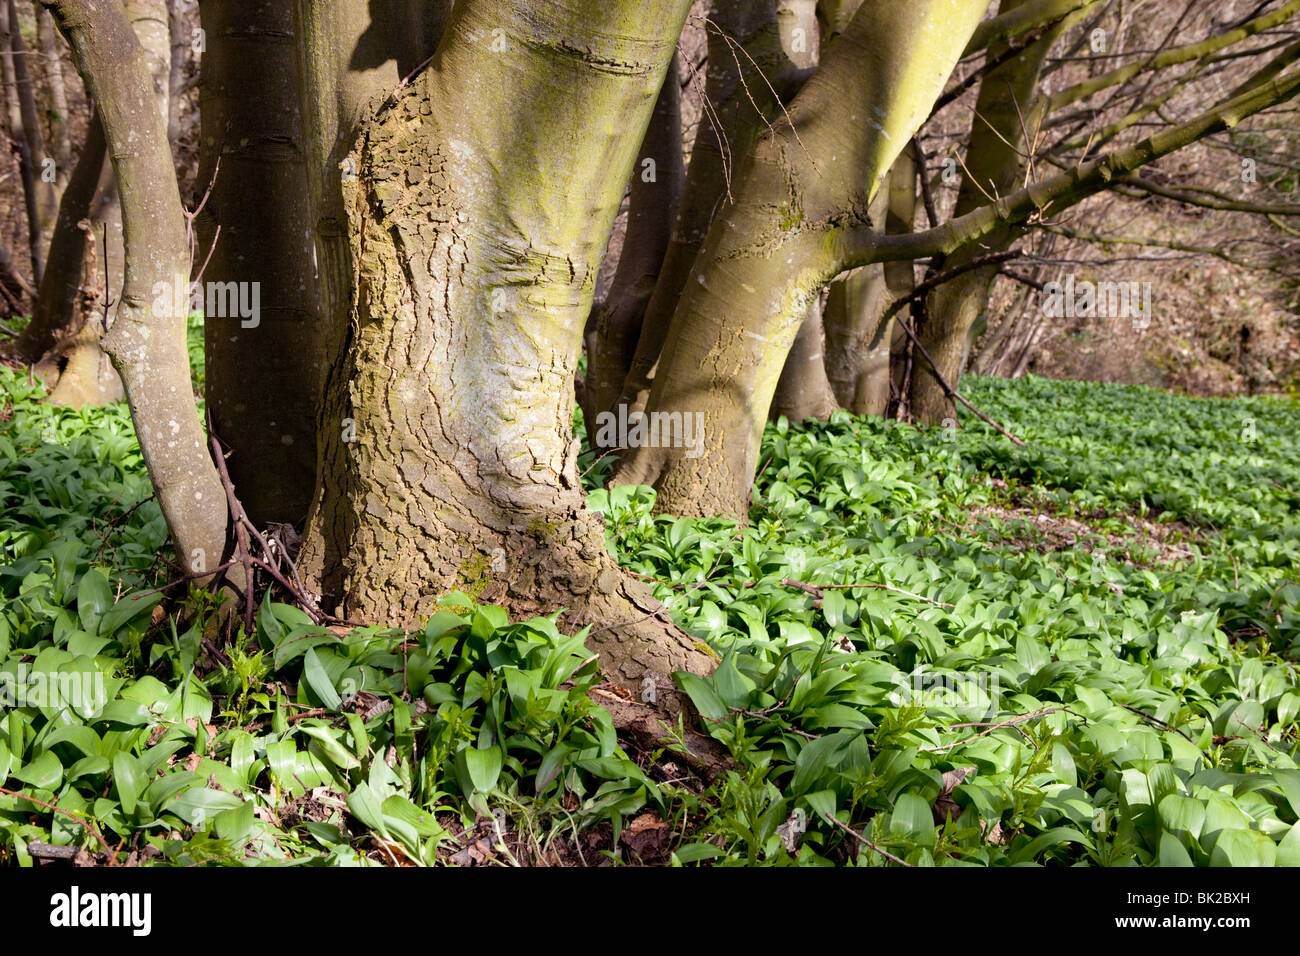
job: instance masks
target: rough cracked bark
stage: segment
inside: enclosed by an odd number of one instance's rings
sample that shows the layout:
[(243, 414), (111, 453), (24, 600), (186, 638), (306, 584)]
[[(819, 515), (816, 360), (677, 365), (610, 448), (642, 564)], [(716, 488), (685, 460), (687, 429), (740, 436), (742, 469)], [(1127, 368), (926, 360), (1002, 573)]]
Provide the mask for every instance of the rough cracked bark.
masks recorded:
[(191, 389), (183, 303), (158, 290), (173, 290), (178, 275), (187, 279), (190, 265), (184, 217), (167, 137), (165, 111), (159, 109), (148, 59), (117, 0), (43, 0), (72, 48), (74, 62), (97, 105), (120, 190), (125, 243), (124, 284), (115, 319), (101, 342), (123, 381), (141, 449), (181, 566), (189, 573), (201, 573), (216, 565), (225, 543), (226, 507), (223, 490), (208, 451)]
[(959, 3), (933, 1), (907, 4), (863, 4), (841, 35), (829, 44), (819, 70), (804, 86), (781, 121), (758, 142), (738, 174), (733, 201), (715, 219), (675, 313), (649, 398), (651, 411), (704, 413), (704, 454), (689, 459), (681, 448), (638, 448), (614, 477), (618, 483), (653, 483), (659, 491), (659, 509), (672, 514), (745, 516), (763, 427), (782, 366), (807, 309), (827, 282), (846, 267), (844, 241), (855, 230), (869, 228), (868, 205), (888, 170), (927, 114), (988, 3), (981, 0)]
[(317, 359), (324, 371), (343, 344), (348, 324), (353, 277), (342, 197), (342, 182), (355, 178), (355, 159), (348, 158), (368, 102), (394, 90), (432, 55), (443, 33), (452, 0), (388, 0), (382, 4), (367, 0), (292, 0), (300, 81), (301, 111), (306, 129), (306, 186), (316, 257), (319, 334)]
[[(412, 625), (435, 608), (438, 596), (455, 587), (522, 613), (569, 610), (565, 623), (593, 623), (590, 644), (613, 677), (629, 682), (679, 669), (706, 670), (712, 658), (670, 624), (648, 592), (621, 573), (606, 550), (601, 520), (587, 510), (576, 472), (572, 383), (601, 256), (689, 4), (688, 0), (615, 3), (573, 0), (528, 9), (500, 0), (457, 6), (433, 62), (367, 118), (353, 154), (357, 177), (343, 186), (349, 251), (358, 272), (349, 325), (328, 379), (320, 436), (324, 469), (303, 547), (303, 565), (328, 604), (351, 618), (391, 625)], [(488, 101), (511, 105), (509, 109), (479, 110)]]

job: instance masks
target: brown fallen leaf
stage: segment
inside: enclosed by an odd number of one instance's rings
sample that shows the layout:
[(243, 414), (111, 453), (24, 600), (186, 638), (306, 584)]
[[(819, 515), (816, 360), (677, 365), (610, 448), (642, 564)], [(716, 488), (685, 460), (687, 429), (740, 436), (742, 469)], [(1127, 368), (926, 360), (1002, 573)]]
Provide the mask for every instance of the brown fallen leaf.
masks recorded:
[(932, 814), (936, 825), (942, 826), (948, 819), (960, 816), (961, 812), (960, 806), (952, 796), (953, 789), (964, 781), (966, 777), (975, 772), (976, 767), (966, 767), (948, 771), (943, 774), (943, 787), (932, 808)]
[(633, 856), (643, 862), (649, 862), (660, 859), (665, 855), (671, 834), (668, 826), (656, 813), (648, 812), (635, 817), (624, 830), (620, 840)]

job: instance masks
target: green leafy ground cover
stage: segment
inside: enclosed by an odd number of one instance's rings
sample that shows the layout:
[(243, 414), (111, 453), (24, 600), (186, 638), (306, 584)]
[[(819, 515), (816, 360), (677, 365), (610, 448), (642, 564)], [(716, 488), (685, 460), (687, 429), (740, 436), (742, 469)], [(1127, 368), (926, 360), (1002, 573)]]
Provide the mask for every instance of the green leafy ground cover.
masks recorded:
[(167, 582), (165, 534), (124, 407), (75, 412), (44, 406), (23, 373), (3, 369), (0, 388), (0, 718), (0, 860), (30, 866), (33, 844), (83, 847), (83, 862), (358, 865), (583, 863), (1105, 865), (1300, 865), (1297, 657), (1300, 653), (1300, 406), (1280, 399), (1192, 400), (1136, 388), (1042, 381), (970, 380), (971, 399), (1030, 443), (1022, 449), (971, 419), (961, 431), (928, 431), (840, 415), (828, 424), (770, 426), (750, 525), (654, 517), (649, 489), (600, 489), (608, 464), (584, 455), (593, 504), (606, 514), (612, 548), (723, 661), (712, 679), (682, 679), (705, 731), (728, 749), (733, 767), (706, 781), (670, 746), (649, 751), (622, 737), (588, 693), (601, 679), (581, 643), (545, 619), (517, 623), (458, 594), (417, 633), (319, 629), (299, 610), (266, 598), (254, 633), (222, 651), (203, 638), (211, 600), (147, 592)]

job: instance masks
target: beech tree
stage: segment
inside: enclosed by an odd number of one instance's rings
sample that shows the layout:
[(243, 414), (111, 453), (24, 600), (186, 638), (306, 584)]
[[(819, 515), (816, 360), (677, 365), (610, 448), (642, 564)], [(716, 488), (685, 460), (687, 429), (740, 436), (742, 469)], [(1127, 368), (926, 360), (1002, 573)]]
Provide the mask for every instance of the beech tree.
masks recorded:
[[(654, 485), (662, 512), (745, 516), (767, 415), (825, 415), (838, 404), (871, 415), (887, 410), (897, 329), (913, 343), (912, 407), (924, 421), (950, 416), (972, 308), (992, 279), (985, 260), (1037, 222), (1123, 180), (1146, 164), (1296, 95), (1300, 82), (1289, 46), (1197, 115), (1106, 151), (1077, 149), (1068, 135), (1053, 164), (1022, 164), (1036, 116), (1077, 101), (1039, 90), (1048, 51), (1098, 6), (1096, 0), (1005, 0), (991, 18), (989, 0), (716, 0), (695, 13), (707, 35), (706, 116), (684, 162), (676, 52), (691, 0), (390, 0), (296, 0), (259, 4), (204, 0), (199, 193), (184, 207), (167, 136), (178, 120), (156, 92), (163, 87), (120, 0), (41, 0), (66, 38), (95, 107), (121, 199), (125, 280), (101, 344), (120, 376), (180, 564), (200, 580), (246, 550), (248, 529), (291, 526), (304, 594), (337, 621), (411, 627), (456, 588), (520, 614), (562, 612), (567, 628), (590, 625), (588, 643), (612, 678), (630, 684), (713, 667), (713, 654), (674, 626), (646, 588), (617, 567), (579, 483), (574, 385), (585, 344), (589, 364), (581, 395), (588, 424), (613, 410), (702, 417), (701, 444), (595, 442), (620, 456), (614, 482)], [(930, 166), (915, 138), (936, 111), (982, 78), (966, 153), (972, 184), (943, 222), (927, 197)], [(205, 310), (209, 443), (190, 393), (184, 322), (194, 273), (227, 307)], [(629, 182), (629, 223), (611, 292), (593, 312), (596, 281)], [(953, 70), (972, 56), (984, 65), (957, 79)], [(63, 197), (84, 195), (76, 171)]]

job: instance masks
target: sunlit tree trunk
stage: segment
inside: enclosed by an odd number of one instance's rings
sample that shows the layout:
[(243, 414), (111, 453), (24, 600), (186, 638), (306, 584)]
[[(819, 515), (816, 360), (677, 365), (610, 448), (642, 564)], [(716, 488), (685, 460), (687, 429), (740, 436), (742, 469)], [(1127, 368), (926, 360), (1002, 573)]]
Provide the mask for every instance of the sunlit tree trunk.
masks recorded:
[[(1023, 179), (1026, 157), (1042, 115), (1042, 102), (1038, 94), (1039, 78), (1045, 59), (1068, 21), (1061, 22), (1016, 56), (990, 71), (982, 80), (966, 148), (965, 169), (954, 215), (959, 216), (1017, 189)], [(923, 321), (916, 330), (918, 340), (935, 363), (939, 374), (956, 389), (972, 346), (972, 332), (986, 309), (998, 266), (975, 268), (940, 286), (926, 298)], [(910, 410), (914, 421), (926, 424), (957, 423), (956, 408), (926, 359), (915, 355), (910, 395)], [(1020, 233), (1012, 229), (1000, 229), (945, 261), (939, 269), (953, 270), (982, 256), (1007, 249)], [(1025, 5), (1029, 0), (1003, 0), (1003, 14)], [(998, 57), (1005, 47), (997, 44), (989, 49), (989, 57)]]
[[(886, 413), (890, 399), (891, 346), (895, 337), (896, 318), (885, 316), (896, 301), (912, 291), (915, 271), (910, 260), (865, 266), (848, 272), (830, 284), (825, 312), (827, 376), (839, 403), (855, 414), (881, 416)], [(903, 152), (892, 166), (886, 189), (882, 189), (872, 202), (873, 223), (881, 223), (888, 234), (901, 234), (912, 231), (916, 209), (916, 165), (910, 150)]]
[(705, 109), (692, 149), (686, 184), (671, 237), (644, 319), (619, 402), (636, 411), (644, 408), (668, 330), (710, 225), (737, 184), (739, 166), (760, 136), (781, 116), (781, 103), (789, 102), (816, 68), (819, 28), (812, 0), (718, 0), (711, 7), (708, 20), (708, 66), (704, 93)]
[(606, 549), (601, 519), (587, 510), (576, 471), (577, 444), (572, 433), (573, 379), (601, 258), (688, 8), (689, 0), (569, 0), (526, 9), (502, 0), (457, 5), (433, 63), (368, 115), (352, 155), (357, 175), (343, 186), (348, 251), (358, 274), (344, 340), (329, 375), (321, 421), (323, 475), (304, 544), (304, 567), (328, 604), (351, 618), (392, 625), (413, 625), (435, 608), (438, 597), (454, 587), (522, 613), (567, 608), (566, 624), (594, 623), (589, 642), (611, 675), (625, 681), (708, 667), (712, 658), (658, 614), (659, 606), (644, 588), (623, 575)]
[(614, 478), (619, 483), (653, 483), (659, 492), (658, 507), (667, 513), (746, 515), (764, 422), (784, 361), (807, 310), (829, 280), (845, 269), (847, 236), (869, 230), (868, 205), (887, 172), (929, 110), (988, 4), (983, 0), (960, 3), (934, 1), (905, 4), (863, 4), (842, 35), (829, 43), (820, 68), (790, 105), (790, 117), (762, 137), (738, 172), (734, 201), (717, 215), (675, 314), (647, 405), (651, 411), (704, 414), (703, 454), (688, 458), (683, 447), (639, 447), (620, 467)]
[(178, 275), (188, 275), (190, 262), (184, 215), (167, 137), (166, 112), (160, 109), (150, 63), (122, 7), (94, 0), (43, 0), (72, 48), (74, 61), (97, 105), (120, 191), (125, 244), (124, 283), (115, 316), (101, 343), (123, 381), (141, 450), (182, 568), (197, 575), (215, 566), (224, 548), (227, 508), (224, 493), (208, 450), (192, 392), (186, 338), (186, 314), (182, 303), (164, 293)]

